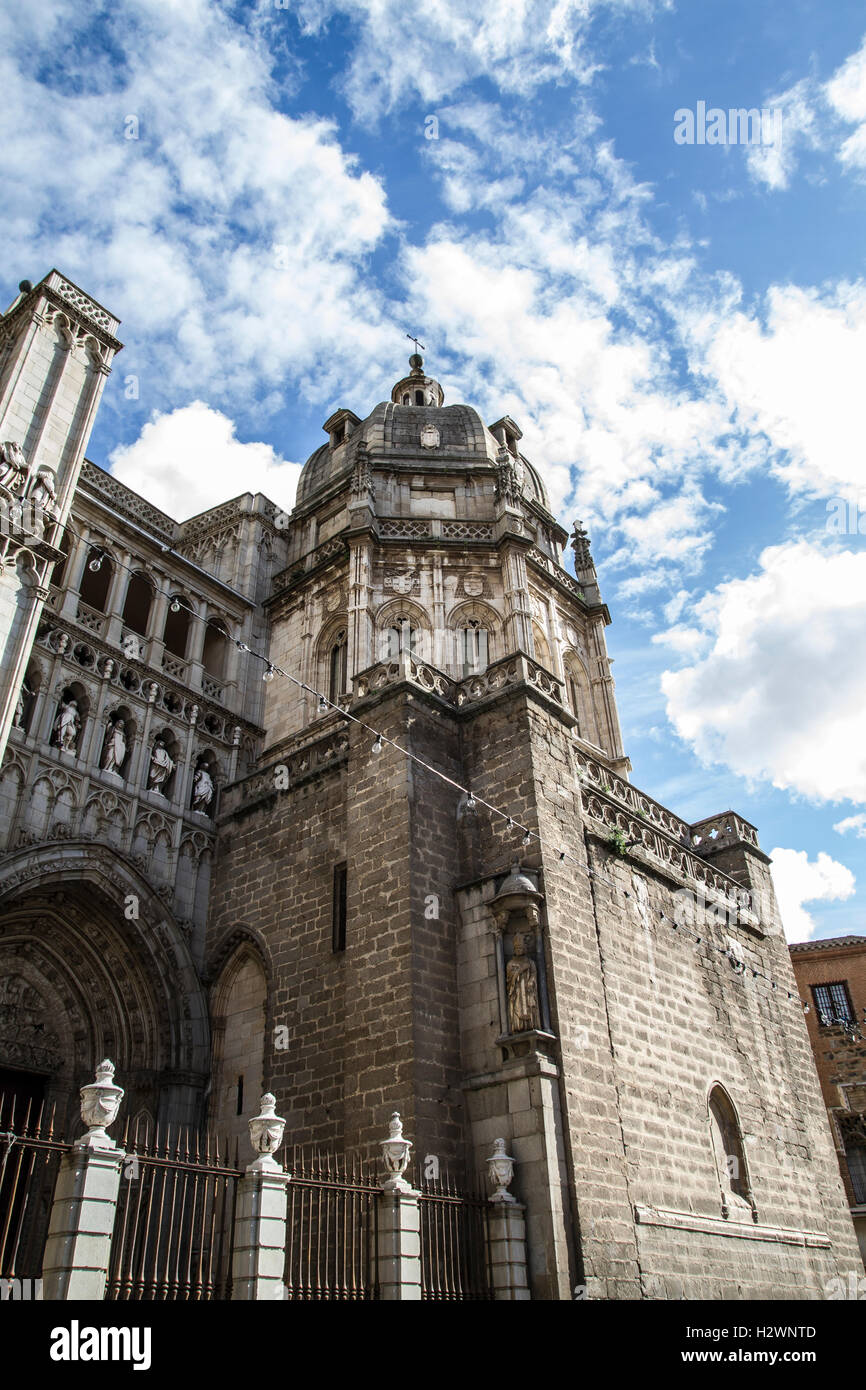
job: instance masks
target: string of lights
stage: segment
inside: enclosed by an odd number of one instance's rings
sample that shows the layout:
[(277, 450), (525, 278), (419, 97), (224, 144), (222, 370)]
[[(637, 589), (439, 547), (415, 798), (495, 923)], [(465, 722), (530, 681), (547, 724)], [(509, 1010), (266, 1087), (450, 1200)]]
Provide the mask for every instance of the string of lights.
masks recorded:
[[(454, 780), (419, 756), (364, 721), (314, 687), (275, 664), (267, 657), (239, 639), (229, 639), (240, 653), (261, 662), (264, 667), (262, 678), (268, 684), (277, 676), (285, 678), (298, 688), (316, 698), (319, 712), (336, 711), (343, 720), (353, 723), (375, 738), (370, 751), (378, 756), (386, 743), (402, 756), (448, 785), (465, 797), (464, 812), (473, 813), (482, 807), (505, 823), (506, 830), (520, 833), (522, 848), (529, 848), (534, 840), (541, 849), (543, 841), (540, 835), (514, 818), (511, 813), (473, 793), (471, 789)], [(683, 937), (727, 957), (738, 975), (766, 981), (772, 990), (784, 994), (789, 1001), (797, 999), (806, 1014), (811, 1006), (785, 986), (732, 953), (730, 947), (718, 946), (703, 934), (694, 932), (660, 912), (659, 920), (669, 922), (671, 929)], [(184, 610), (193, 621), (206, 624), (211, 620), (186, 604), (177, 593), (154, 586), (154, 596), (169, 599), (169, 610), (175, 614)], [(131, 574), (137, 572), (94, 542), (91, 547), (96, 552), (86, 565), (91, 572), (98, 573), (106, 560), (112, 565)], [(569, 861), (594, 878), (602, 877), (561, 845), (557, 852), (559, 862)], [(160, 545), (161, 552), (185, 560), (172, 546)]]

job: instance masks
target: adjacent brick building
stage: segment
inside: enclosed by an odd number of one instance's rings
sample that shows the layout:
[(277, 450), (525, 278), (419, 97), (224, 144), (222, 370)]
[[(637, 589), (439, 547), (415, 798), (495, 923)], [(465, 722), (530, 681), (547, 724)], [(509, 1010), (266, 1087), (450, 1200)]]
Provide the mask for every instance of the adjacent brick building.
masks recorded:
[(851, 936), (796, 943), (790, 947), (792, 961), (801, 996), (809, 1005), (807, 1024), (842, 1177), (863, 1259), (866, 1265), (866, 936)]
[[(520, 429), (507, 415), (488, 426), (471, 406), (449, 404), (416, 355), (407, 374), (366, 418), (341, 407), (324, 423), (327, 440), (305, 464), (292, 514), (249, 493), (180, 524), (89, 463), (78, 473), (71, 508), (52, 516), (53, 568), (25, 651), (11, 633), (20, 675), (0, 782), (4, 802), (0, 872), (0, 1079), (74, 1107), (76, 1090), (107, 1052), (124, 1078), (131, 1112), (239, 1133), (263, 1084), (275, 1090), (290, 1141), (365, 1150), (398, 1108), (418, 1162), (433, 1155), (463, 1183), (475, 1177), (500, 1136), (518, 1162), (515, 1189), (525, 1204), (534, 1298), (819, 1298), (860, 1264), (765, 855), (752, 825), (732, 811), (689, 825), (630, 783), (604, 634), (609, 619), (585, 532), (573, 529), (574, 574), (562, 562), (568, 535), (551, 512), (541, 475), (520, 452)], [(44, 282), (18, 300), (0, 326), (0, 387), (27, 376), (26, 335), (50, 287)], [(15, 416), (8, 438), (27, 444)], [(66, 303), (87, 319), (89, 300)]]

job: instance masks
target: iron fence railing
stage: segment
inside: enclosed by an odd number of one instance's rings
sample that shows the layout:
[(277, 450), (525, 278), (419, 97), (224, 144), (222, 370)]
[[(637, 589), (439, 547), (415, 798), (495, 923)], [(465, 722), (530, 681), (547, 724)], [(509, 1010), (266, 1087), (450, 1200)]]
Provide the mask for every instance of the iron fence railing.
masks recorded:
[(435, 1183), (422, 1184), (419, 1197), (420, 1211), (422, 1299), (433, 1301), (486, 1301), (492, 1299), (488, 1226), (489, 1204), (484, 1195), (459, 1193), (454, 1180), (444, 1176)]
[(152, 1135), (139, 1124), (131, 1137), (126, 1131), (120, 1145), (126, 1151), (116, 1212), (106, 1299), (116, 1300), (200, 1301), (230, 1299), (234, 1215), (238, 1178), (237, 1142), (231, 1152), (229, 1142), (178, 1129)]
[(24, 1104), (14, 1095), (0, 1094), (0, 1277), (33, 1280), (41, 1278), (43, 1253), (48, 1231), (54, 1187), (60, 1160), (71, 1145), (55, 1134), (56, 1108), (28, 1100)]
[(376, 1163), (357, 1156), (341, 1156), (332, 1152), (294, 1148), (285, 1150), (280, 1158), (291, 1175), (288, 1191), (286, 1254), (284, 1274), (285, 1295), (288, 1300), (374, 1300), (379, 1297), (376, 1256), (378, 1232), (378, 1203), (382, 1188)]

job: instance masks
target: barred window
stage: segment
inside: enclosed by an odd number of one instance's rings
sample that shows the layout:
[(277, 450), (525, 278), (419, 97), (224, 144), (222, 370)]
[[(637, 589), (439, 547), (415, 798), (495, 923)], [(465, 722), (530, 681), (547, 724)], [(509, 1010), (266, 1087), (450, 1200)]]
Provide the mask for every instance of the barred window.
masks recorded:
[(850, 1178), (856, 1204), (866, 1204), (866, 1145), (855, 1143), (846, 1143), (845, 1149)]
[(854, 1013), (846, 982), (842, 981), (811, 986), (818, 1022), (825, 1026), (853, 1021)]

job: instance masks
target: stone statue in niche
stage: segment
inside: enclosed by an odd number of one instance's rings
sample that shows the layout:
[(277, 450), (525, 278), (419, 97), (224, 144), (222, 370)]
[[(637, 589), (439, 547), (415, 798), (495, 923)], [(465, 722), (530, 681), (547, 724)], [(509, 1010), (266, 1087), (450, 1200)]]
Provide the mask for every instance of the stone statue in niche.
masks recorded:
[(207, 814), (213, 799), (214, 791), (214, 784), (206, 764), (202, 763), (197, 767), (194, 778), (192, 809), (199, 812)]
[(506, 968), (509, 1027), (510, 1033), (519, 1033), (540, 1028), (540, 1020), (536, 965), (526, 952), (526, 939), (522, 933), (516, 933), (513, 940), (513, 955)]
[(80, 718), (76, 699), (72, 699), (62, 703), (53, 727), (53, 735), (56, 746), (66, 752), (74, 753), (76, 749), (80, 727)]
[(164, 740), (158, 738), (152, 750), (147, 783), (148, 789), (157, 791), (165, 796), (164, 787), (174, 769), (175, 765), (167, 750)]
[(23, 729), (24, 725), (24, 721), (29, 702), (33, 694), (25, 679), (20, 690), (13, 719), (13, 727)]
[(126, 756), (127, 744), (124, 721), (118, 718), (109, 728), (106, 738), (101, 765), (103, 770), (119, 775)]

